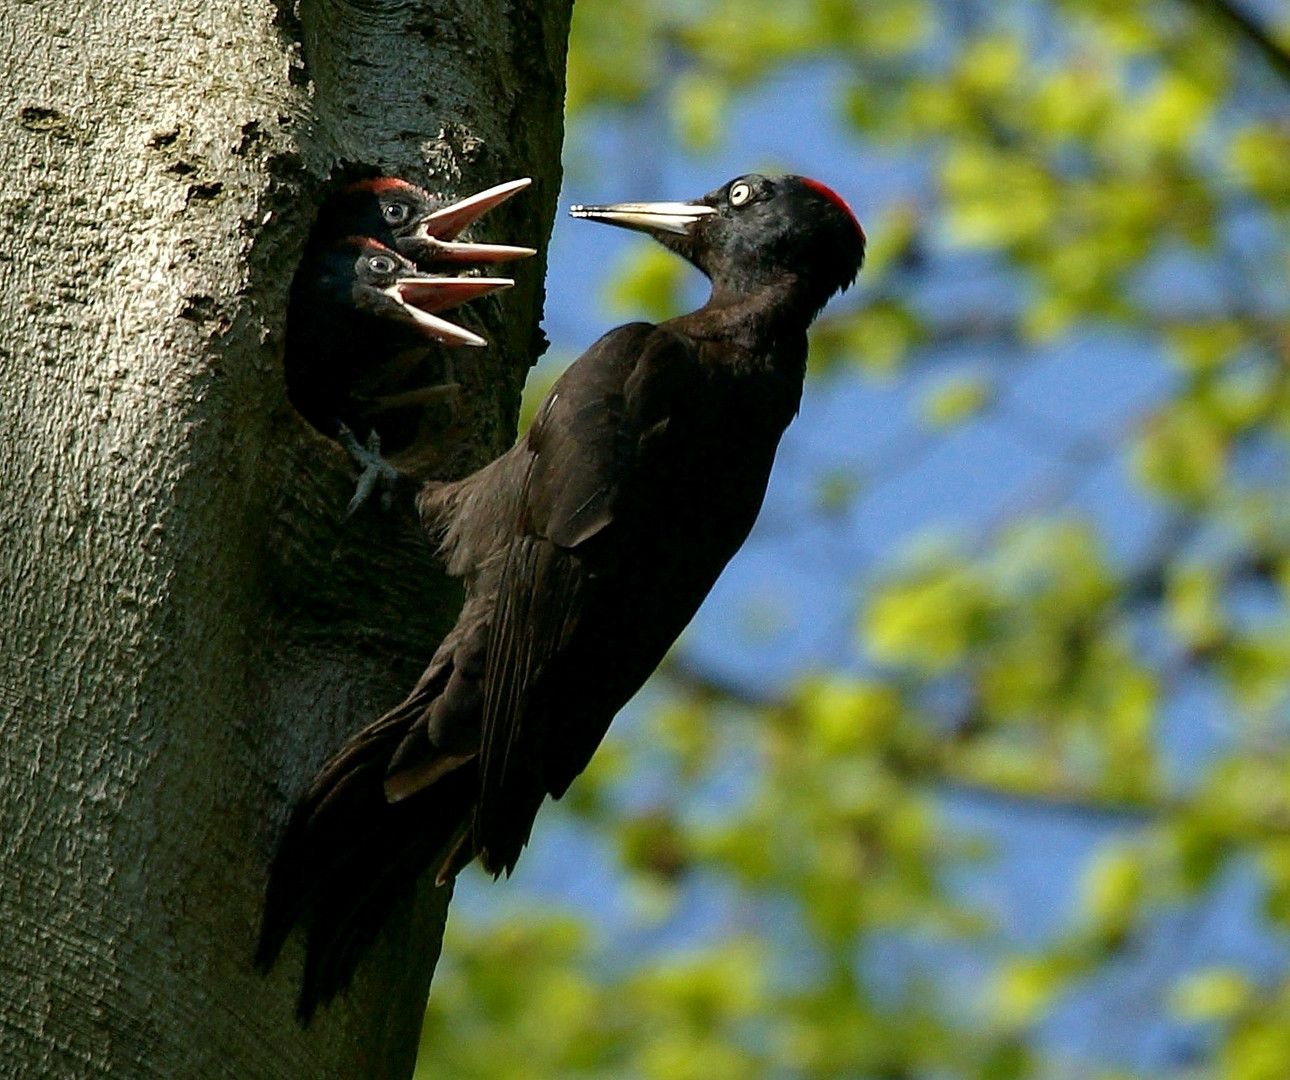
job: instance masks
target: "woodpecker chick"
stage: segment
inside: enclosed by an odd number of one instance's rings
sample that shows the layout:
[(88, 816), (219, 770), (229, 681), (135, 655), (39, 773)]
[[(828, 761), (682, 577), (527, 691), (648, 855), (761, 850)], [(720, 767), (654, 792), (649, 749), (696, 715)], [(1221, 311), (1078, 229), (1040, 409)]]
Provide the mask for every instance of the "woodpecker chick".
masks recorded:
[(392, 177), (379, 177), (351, 183), (323, 204), (313, 236), (325, 246), (349, 235), (366, 235), (396, 249), (427, 271), (441, 265), (476, 265), (513, 261), (537, 254), (532, 247), (463, 242), (456, 238), (485, 214), (532, 184), (529, 177), (500, 184), (450, 204), (441, 206), (429, 192), (407, 181)]
[[(455, 276), (469, 264), (493, 264), (534, 255), (533, 248), (460, 242), (456, 238), (483, 215), (532, 183), (526, 178), (505, 183), (444, 206), (424, 190), (399, 178), (381, 177), (349, 185), (323, 205), (293, 283), (287, 321), (286, 373), (289, 397), (304, 417), (323, 433), (339, 440), (365, 469), (355, 500), (360, 503), (377, 479), (386, 487), (400, 470), (419, 475), (438, 459), (445, 415), (452, 415), (458, 389), (446, 349), (487, 344), (483, 337), (435, 314), (514, 283), (509, 278)], [(401, 275), (398, 285), (379, 284), (363, 258), (354, 259), (356, 237), (384, 249), (374, 256), (382, 267), (395, 260), (387, 274)], [(381, 445), (388, 461), (372, 448)]]
[(411, 260), (371, 238), (347, 236), (326, 247), (311, 247), (294, 280), (289, 307), (285, 363), (290, 398), (302, 415), (327, 435), (337, 438), (342, 425), (365, 438), (379, 421), (385, 445), (405, 445), (415, 438), (420, 409), (428, 398), (450, 392), (437, 383), (438, 353), (430, 354), (429, 344), (484, 346), (484, 338), (441, 317), (438, 313), (512, 284), (511, 279), (445, 278), (419, 270)]
[(303, 1020), (347, 985), (364, 950), (423, 873), (442, 886), (476, 856), (493, 875), (512, 870), (546, 797), (560, 798), (587, 764), (612, 719), (654, 670), (752, 528), (762, 503), (779, 438), (799, 407), (807, 358), (806, 329), (830, 296), (852, 284), (864, 258), (865, 234), (842, 198), (815, 180), (745, 175), (692, 202), (575, 206), (573, 215), (643, 231), (693, 263), (711, 279), (711, 298), (697, 311), (659, 324), (631, 323), (603, 336), (556, 381), (527, 434), (502, 456), (462, 481), (426, 484), (417, 501), (422, 520), (467, 593), (460, 617), (405, 700), (351, 739), (325, 766), (295, 808), (272, 868), (258, 959), (269, 967), (294, 923), (306, 928), (306, 961), (299, 1008)]

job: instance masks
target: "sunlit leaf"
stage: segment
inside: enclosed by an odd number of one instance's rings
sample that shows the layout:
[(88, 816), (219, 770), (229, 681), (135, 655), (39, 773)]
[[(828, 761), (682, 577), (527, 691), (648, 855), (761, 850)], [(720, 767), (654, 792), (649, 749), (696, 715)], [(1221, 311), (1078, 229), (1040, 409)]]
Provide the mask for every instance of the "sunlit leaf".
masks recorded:
[(925, 423), (933, 427), (949, 427), (963, 422), (979, 412), (989, 401), (991, 392), (989, 382), (977, 375), (953, 375), (939, 381), (922, 400), (922, 412)]
[(1253, 994), (1253, 989), (1247, 977), (1239, 971), (1219, 968), (1195, 973), (1180, 981), (1174, 990), (1172, 1004), (1174, 1011), (1183, 1018), (1195, 1020), (1212, 1020), (1229, 1018), (1247, 1006)]

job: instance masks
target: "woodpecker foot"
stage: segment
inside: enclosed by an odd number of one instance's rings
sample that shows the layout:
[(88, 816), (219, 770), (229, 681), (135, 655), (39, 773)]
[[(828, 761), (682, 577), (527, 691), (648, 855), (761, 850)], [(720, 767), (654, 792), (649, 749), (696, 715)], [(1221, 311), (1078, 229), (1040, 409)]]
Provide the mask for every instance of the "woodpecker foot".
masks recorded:
[(393, 492), (401, 473), (380, 456), (380, 436), (374, 428), (370, 433), (366, 445), (360, 443), (354, 433), (345, 424), (339, 424), (337, 438), (351, 456), (362, 468), (356, 484), (355, 492), (348, 505), (342, 520), (348, 520), (367, 500), (378, 485), (382, 488), (381, 508), (387, 511), (392, 508)]

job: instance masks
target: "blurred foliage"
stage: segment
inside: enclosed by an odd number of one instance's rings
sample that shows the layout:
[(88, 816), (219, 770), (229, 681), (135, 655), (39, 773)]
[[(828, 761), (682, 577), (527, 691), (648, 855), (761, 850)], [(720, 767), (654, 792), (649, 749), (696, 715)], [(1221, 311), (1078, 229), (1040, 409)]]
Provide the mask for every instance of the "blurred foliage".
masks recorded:
[[(1161, 347), (1175, 378), (1131, 423), (1098, 437), (1166, 524), (1151, 552), (1129, 566), (1110, 557), (1095, 525), (1030, 504), (976, 536), (892, 553), (862, 592), (851, 665), (758, 694), (688, 665), (682, 648), (656, 680), (645, 718), (615, 732), (565, 802), (617, 855), (622, 883), (644, 926), (661, 925), (695, 887), (721, 897), (700, 942), (606, 957), (596, 931), (573, 915), (531, 912), (485, 923), (457, 914), (431, 998), (418, 1077), (818, 1078), (1283, 1080), (1290, 1075), (1290, 980), (1284, 967), (1290, 908), (1290, 76), (1267, 57), (1290, 46), (1290, 10), (1284, 4), (1132, 0), (982, 3), (834, 0), (578, 0), (569, 62), (571, 122), (603, 108), (665, 110), (675, 143), (696, 152), (715, 147), (740, 94), (790, 65), (826, 61), (844, 73), (838, 111), (864, 144), (913, 162), (927, 188), (864, 214), (873, 240), (857, 303), (835, 305), (813, 334), (814, 368), (896, 377), (944, 344), (1004, 339), (1030, 348), (1093, 325), (1121, 328)], [(1189, 1053), (1165, 1063), (1064, 1057), (1043, 1034), (1062, 1007), (1147, 967), (1162, 926), (1201, 921), (1233, 878), (1247, 881), (1278, 949), (1259, 963), (1176, 962), (1157, 1001), (1125, 1005), (1181, 1032)], [(954, 798), (1101, 825), (1081, 878), (1045, 933), (1018, 933), (998, 906), (955, 883), (992, 859), (992, 845), (945, 811)], [(926, 383), (920, 411), (932, 437), (998, 412), (1007, 397), (988, 373), (961, 366)], [(933, 256), (1006, 274), (1020, 300), (997, 311), (944, 310), (920, 291)], [(676, 259), (643, 245), (616, 276), (610, 302), (657, 319), (676, 309), (682, 275)], [(1198, 688), (1219, 700), (1225, 727), (1181, 769), (1167, 754), (1171, 724)], [(1162, 257), (1191, 259), (1219, 298), (1198, 302), (1146, 283)], [(859, 495), (861, 479), (833, 468), (816, 484), (815, 510), (838, 515)], [(1231, 16), (1235, 9), (1265, 30), (1261, 44)], [(644, 773), (650, 798), (625, 795)]]

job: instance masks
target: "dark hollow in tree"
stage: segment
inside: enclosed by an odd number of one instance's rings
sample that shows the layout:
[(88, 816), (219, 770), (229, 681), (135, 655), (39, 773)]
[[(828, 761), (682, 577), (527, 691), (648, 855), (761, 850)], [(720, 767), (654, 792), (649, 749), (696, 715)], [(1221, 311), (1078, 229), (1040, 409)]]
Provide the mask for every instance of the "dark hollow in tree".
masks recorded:
[(557, 380), (527, 434), (509, 451), (463, 481), (426, 484), (417, 501), (422, 521), (467, 592), (459, 619), (404, 702), (354, 736), (322, 770), (294, 811), (272, 867), (258, 958), (267, 969), (297, 922), (306, 928), (306, 961), (298, 1012), (304, 1021), (348, 984), (365, 947), (426, 870), (442, 885), (475, 857), (494, 875), (512, 870), (546, 796), (560, 798), (587, 764), (614, 716), (656, 667), (750, 531), (761, 506), (779, 439), (799, 407), (807, 359), (807, 327), (832, 295), (852, 284), (864, 258), (865, 234), (844, 201), (820, 183), (799, 177), (747, 175), (692, 202), (573, 207), (572, 215), (644, 231), (700, 269), (711, 279), (711, 296), (698, 311), (659, 324), (629, 323), (602, 337)]
[(505, 262), (536, 254), (533, 248), (459, 241), (460, 234), (490, 210), (529, 185), (528, 178), (506, 182), (445, 206), (423, 189), (396, 177), (378, 177), (349, 184), (323, 204), (291, 287), (284, 363), (290, 398), (300, 413), (325, 435), (343, 440), (364, 465), (374, 464), (361, 450), (373, 435), (392, 468), (424, 480), (439, 457), (446, 414), (451, 414), (456, 389), (448, 349), (487, 344), (481, 335), (441, 317), (439, 313), (515, 283), (511, 279), (458, 275), (464, 267)]

